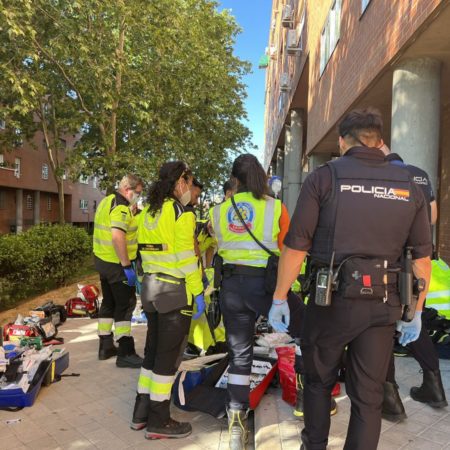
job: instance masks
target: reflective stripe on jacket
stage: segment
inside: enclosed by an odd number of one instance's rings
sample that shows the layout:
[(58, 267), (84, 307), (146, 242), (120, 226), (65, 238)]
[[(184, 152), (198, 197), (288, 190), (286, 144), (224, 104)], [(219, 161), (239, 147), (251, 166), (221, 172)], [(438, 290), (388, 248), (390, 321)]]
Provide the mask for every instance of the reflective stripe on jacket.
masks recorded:
[[(223, 259), (225, 264), (237, 264), (258, 267), (266, 267), (269, 254), (257, 244), (244, 227), (232, 205), (231, 199), (223, 203), (214, 207), (210, 212), (211, 221), (218, 243), (218, 253)], [(243, 218), (255, 237), (274, 253), (279, 254), (277, 238), (280, 231), (279, 222), (281, 214), (281, 201), (268, 197), (263, 200), (256, 200), (250, 192), (242, 192), (233, 196)]]

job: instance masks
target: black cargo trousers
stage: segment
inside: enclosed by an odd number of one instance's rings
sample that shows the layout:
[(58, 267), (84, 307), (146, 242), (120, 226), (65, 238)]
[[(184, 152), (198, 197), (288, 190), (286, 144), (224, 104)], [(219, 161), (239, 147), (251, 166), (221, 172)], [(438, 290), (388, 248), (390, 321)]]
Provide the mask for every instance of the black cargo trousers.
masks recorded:
[(336, 380), (343, 353), (347, 347), (346, 384), (346, 391), (351, 401), (351, 413), (344, 450), (376, 450), (378, 443), (381, 426), (381, 412), (383, 397), (383, 385), (385, 381), (392, 349), (396, 322), (401, 316), (401, 309), (398, 296), (391, 294), (389, 300), (385, 303), (381, 300), (352, 300), (333, 295), (332, 306), (325, 307), (316, 305), (314, 301), (314, 292), (312, 292), (306, 309), (301, 345), (305, 369), (304, 398), (304, 418), (305, 426), (301, 434), (302, 441), (306, 450), (326, 450), (330, 425), (330, 413), (331, 392)]

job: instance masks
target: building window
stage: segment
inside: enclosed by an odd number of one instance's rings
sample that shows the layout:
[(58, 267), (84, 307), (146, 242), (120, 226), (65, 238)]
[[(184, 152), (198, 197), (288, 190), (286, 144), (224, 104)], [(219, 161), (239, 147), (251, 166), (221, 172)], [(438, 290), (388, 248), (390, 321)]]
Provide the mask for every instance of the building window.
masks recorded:
[(89, 184), (89, 177), (87, 176), (81, 175), (79, 178), (79, 182), (83, 184)]
[(361, 3), (361, 13), (365, 13), (364, 12), (366, 9), (371, 0), (362, 0)]
[(0, 167), (4, 167), (5, 163), (4, 162), (4, 155), (2, 154), (0, 154)]
[(63, 169), (63, 175), (62, 179), (65, 180), (67, 180), (67, 169)]
[(49, 169), (47, 164), (43, 164), (42, 167), (42, 179), (44, 180), (48, 180)]
[(341, 8), (341, 0), (335, 0), (330, 10), (321, 35), (320, 46), (320, 74), (322, 74), (336, 46), (340, 36)]
[(6, 126), (6, 124), (5, 120), (0, 120), (0, 130), (5, 130)]
[(82, 199), (80, 201), (80, 209), (86, 210), (87, 208), (88, 210), (88, 200)]
[(49, 195), (47, 198), (47, 211), (51, 211), (52, 209), (52, 197)]
[(2, 210), (6, 209), (6, 192), (4, 190), (0, 190), (0, 210)]
[(93, 179), (93, 187), (95, 190), (98, 186), (98, 179), (99, 178), (95, 177)]
[(32, 210), (33, 208), (33, 199), (32, 195), (28, 194), (26, 197), (26, 207), (28, 210)]
[(16, 157), (15, 159), (15, 163), (14, 167), (15, 171), (15, 176), (18, 178), (20, 178), (21, 174), (21, 158)]
[(93, 208), (94, 212), (96, 211), (97, 207), (97, 200), (93, 200)]

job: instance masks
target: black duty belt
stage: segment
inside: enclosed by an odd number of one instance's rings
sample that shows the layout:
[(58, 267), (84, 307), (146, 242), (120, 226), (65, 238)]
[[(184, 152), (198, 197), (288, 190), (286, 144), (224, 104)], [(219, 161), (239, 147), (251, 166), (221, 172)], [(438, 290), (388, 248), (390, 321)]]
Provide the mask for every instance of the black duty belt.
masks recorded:
[(257, 277), (265, 277), (265, 268), (261, 267), (257, 267), (241, 265), (225, 264), (223, 267), (223, 273), (225, 277), (230, 277), (234, 275), (241, 275)]

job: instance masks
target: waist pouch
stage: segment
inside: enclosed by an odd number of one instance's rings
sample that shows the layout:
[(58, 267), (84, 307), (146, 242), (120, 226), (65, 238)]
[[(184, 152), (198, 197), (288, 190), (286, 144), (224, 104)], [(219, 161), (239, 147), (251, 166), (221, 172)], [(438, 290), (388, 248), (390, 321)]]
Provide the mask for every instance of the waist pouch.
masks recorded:
[(182, 308), (188, 304), (185, 280), (161, 273), (153, 273), (151, 274), (145, 274), (142, 283), (141, 299), (143, 310), (147, 312), (152, 312), (167, 313), (176, 309)]
[(268, 294), (273, 294), (275, 291), (277, 280), (278, 269), (279, 257), (278, 255), (272, 255), (268, 257), (267, 265), (265, 271), (265, 289)]
[(388, 273), (386, 260), (380, 259), (373, 259), (356, 257), (350, 259), (342, 265), (338, 278), (339, 282), (338, 291), (344, 298), (351, 299), (364, 299), (375, 300), (386, 299), (388, 292), (392, 292), (397, 290), (397, 275), (393, 273)]

